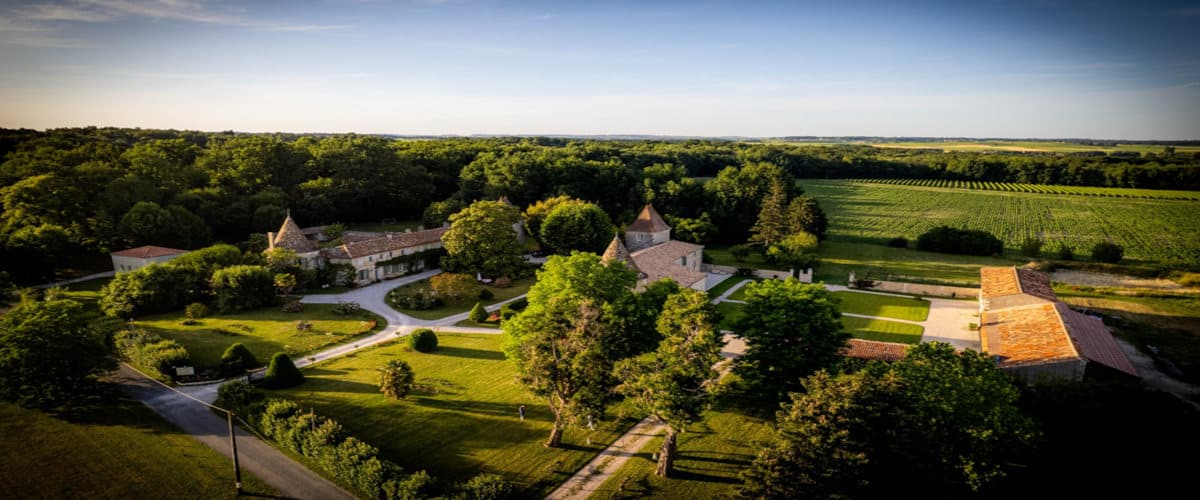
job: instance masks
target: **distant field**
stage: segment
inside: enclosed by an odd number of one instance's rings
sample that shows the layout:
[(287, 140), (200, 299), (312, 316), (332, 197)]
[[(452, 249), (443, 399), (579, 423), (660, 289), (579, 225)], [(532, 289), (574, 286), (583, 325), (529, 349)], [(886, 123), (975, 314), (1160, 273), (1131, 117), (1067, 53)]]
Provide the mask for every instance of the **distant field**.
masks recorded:
[[(856, 142), (862, 144), (882, 148), (917, 149), (939, 149), (945, 151), (996, 151), (1068, 153), (1081, 152), (1100, 152), (1111, 153), (1116, 152), (1161, 153), (1165, 150), (1163, 145), (1130, 144), (1119, 144), (1115, 146), (1104, 146), (1052, 141), (985, 141), (971, 142), (949, 141), (931, 141), (929, 142)], [(1200, 146), (1175, 146), (1176, 153), (1200, 151)]]
[(882, 243), (899, 235), (913, 241), (926, 230), (941, 225), (985, 230), (1002, 239), (1008, 252), (1015, 255), (1025, 237), (1037, 237), (1046, 241), (1043, 251), (1054, 251), (1062, 241), (1072, 246), (1077, 256), (1086, 258), (1091, 246), (1100, 241), (1110, 240), (1124, 246), (1126, 259), (1150, 262), (1169, 262), (1187, 265), (1200, 265), (1200, 202), (1187, 200), (1077, 196), (867, 183), (837, 180), (804, 180), (802, 184), (807, 193), (819, 200), (830, 220), (829, 237), (834, 241)]
[(1122, 198), (1178, 199), (1185, 200), (1200, 201), (1200, 191), (1187, 191), (1117, 188), (1085, 186), (1074, 186), (968, 181), (937, 179), (851, 179), (849, 182), (909, 186), (1011, 192), (1042, 194), (1096, 196)]

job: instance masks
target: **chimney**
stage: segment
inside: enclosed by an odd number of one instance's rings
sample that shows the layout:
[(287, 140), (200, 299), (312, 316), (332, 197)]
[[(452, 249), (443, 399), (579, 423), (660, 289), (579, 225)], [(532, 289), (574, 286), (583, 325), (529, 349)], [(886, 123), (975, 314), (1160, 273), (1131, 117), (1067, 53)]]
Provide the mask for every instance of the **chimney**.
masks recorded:
[(266, 234), (268, 241), (268, 249), (272, 249), (274, 248), (274, 244), (275, 234), (274, 232), (267, 232)]
[(406, 228), (405, 231), (406, 235), (407, 234), (412, 232), (411, 228)]

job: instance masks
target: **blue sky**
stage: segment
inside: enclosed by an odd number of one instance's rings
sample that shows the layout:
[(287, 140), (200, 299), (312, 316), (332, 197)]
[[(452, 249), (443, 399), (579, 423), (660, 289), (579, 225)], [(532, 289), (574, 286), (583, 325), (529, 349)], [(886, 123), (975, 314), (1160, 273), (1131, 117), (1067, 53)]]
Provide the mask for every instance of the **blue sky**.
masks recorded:
[(864, 1), (760, 2), (397, 0), (252, 1), (248, 0), (55, 0), (46, 2), (0, 2), (0, 126), (44, 128), (89, 125), (216, 130), (422, 134), (648, 134), (721, 136), (836, 135), (1200, 139), (1200, 2), (1025, 1), (897, 2)]

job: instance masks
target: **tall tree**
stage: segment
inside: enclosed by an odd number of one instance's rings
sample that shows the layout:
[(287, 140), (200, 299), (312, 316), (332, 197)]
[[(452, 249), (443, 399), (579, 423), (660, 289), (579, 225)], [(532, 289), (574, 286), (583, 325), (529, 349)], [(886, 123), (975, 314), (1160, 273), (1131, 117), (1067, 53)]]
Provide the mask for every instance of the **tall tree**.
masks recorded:
[(595, 204), (587, 203), (570, 203), (555, 208), (546, 218), (540, 229), (541, 233), (539, 241), (555, 254), (566, 255), (573, 251), (601, 253), (611, 240), (616, 229), (605, 212)]
[(658, 331), (664, 337), (652, 357), (631, 358), (618, 364), (616, 368), (617, 379), (625, 381), (617, 388), (639, 407), (665, 423), (667, 427), (656, 468), (656, 475), (668, 478), (672, 473), (678, 432), (697, 419), (710, 399), (710, 388), (719, 376), (713, 367), (719, 360), (724, 341), (714, 324), (716, 312), (707, 295), (694, 290), (682, 289), (667, 300), (658, 322)]
[(541, 243), (541, 229), (542, 225), (551, 212), (560, 207), (565, 205), (583, 203), (584, 202), (565, 195), (561, 195), (541, 200), (529, 205), (521, 216), (527, 233)]
[(451, 227), (441, 238), (448, 255), (443, 261), (444, 266), (453, 270), (481, 274), (490, 277), (510, 276), (518, 271), (524, 262), (521, 256), (521, 249), (513, 227), (518, 221), (518, 211), (510, 205), (496, 201), (478, 201), (450, 217)]
[(836, 298), (820, 284), (805, 284), (793, 279), (757, 282), (746, 285), (744, 313), (732, 325), (733, 331), (747, 341), (747, 352), (738, 359), (735, 370), (757, 394), (772, 400), (782, 400), (788, 392), (799, 390), (801, 378), (833, 364), (849, 335), (841, 331), (840, 314)]
[(771, 183), (770, 190), (762, 202), (757, 221), (751, 229), (749, 243), (762, 245), (764, 251), (787, 236), (789, 232), (789, 225), (787, 215), (787, 195), (782, 182), (777, 179)]
[(817, 200), (807, 196), (798, 196), (789, 203), (787, 209), (787, 224), (790, 233), (806, 232), (813, 235), (819, 239), (824, 239), (828, 224), (826, 217)]
[(103, 335), (89, 328), (89, 319), (80, 303), (70, 300), (35, 301), (26, 299), (0, 317), (0, 398), (26, 405), (41, 405), (59, 402), (79, 394), (89, 379), (106, 367), (108, 354)]
[(538, 273), (538, 281), (530, 290), (526, 310), (501, 325), (508, 338), (504, 347), (507, 357), (515, 362), (522, 382), (537, 396), (545, 397), (555, 418), (552, 431), (545, 444), (549, 447), (560, 447), (565, 427), (584, 417), (601, 413), (612, 384), (611, 376), (613, 361), (606, 356), (605, 340), (608, 329), (604, 316), (606, 306), (628, 295), (637, 278), (635, 273), (626, 266), (611, 266), (603, 264), (597, 255), (586, 253), (577, 253), (569, 257), (552, 256)]

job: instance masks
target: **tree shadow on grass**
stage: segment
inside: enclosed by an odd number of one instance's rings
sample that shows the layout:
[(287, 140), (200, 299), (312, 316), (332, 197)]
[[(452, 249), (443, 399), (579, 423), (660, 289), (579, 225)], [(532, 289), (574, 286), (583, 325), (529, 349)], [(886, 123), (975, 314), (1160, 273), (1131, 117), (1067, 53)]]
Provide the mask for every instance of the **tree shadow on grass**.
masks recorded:
[(743, 482), (735, 477), (724, 477), (701, 473), (686, 469), (676, 466), (671, 478), (677, 480), (695, 481), (712, 483), (733, 484), (740, 484)]
[(506, 358), (503, 353), (498, 351), (457, 347), (439, 347), (435, 354), (472, 359), (481, 359), (502, 361)]
[(375, 393), (379, 391), (378, 386), (365, 383), (346, 380), (338, 378), (323, 378), (297, 387), (301, 390), (305, 390), (316, 393), (323, 392), (358, 393)]
[[(422, 396), (418, 395), (410, 398), (413, 403), (426, 407), (441, 410), (458, 412), (481, 415), (518, 418), (518, 409), (521, 403), (504, 403), (477, 401), (450, 400), (434, 397)], [(527, 405), (527, 418), (533, 418), (533, 405)]]

